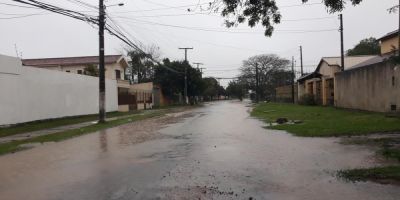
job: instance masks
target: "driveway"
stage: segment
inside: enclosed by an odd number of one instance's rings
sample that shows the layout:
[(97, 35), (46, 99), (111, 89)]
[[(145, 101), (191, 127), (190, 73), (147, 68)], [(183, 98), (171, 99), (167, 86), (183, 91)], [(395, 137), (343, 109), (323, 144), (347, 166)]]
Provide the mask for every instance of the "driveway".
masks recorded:
[(307, 138), (295, 137), (284, 132), (264, 129), (264, 123), (249, 116), (250, 107), (245, 103), (234, 101), (224, 101), (208, 104), (203, 107), (162, 117), (133, 123), (57, 143), (49, 143), (33, 149), (0, 157), (0, 196), (2, 200), (15, 199), (96, 199), (114, 200), (125, 199), (247, 199), (318, 200), (322, 199), (327, 200), (379, 199), (386, 200), (400, 198), (400, 188), (396, 186), (368, 183), (349, 183), (335, 177), (336, 170), (375, 165), (375, 152), (365, 147), (338, 144), (339, 139), (331, 138)]

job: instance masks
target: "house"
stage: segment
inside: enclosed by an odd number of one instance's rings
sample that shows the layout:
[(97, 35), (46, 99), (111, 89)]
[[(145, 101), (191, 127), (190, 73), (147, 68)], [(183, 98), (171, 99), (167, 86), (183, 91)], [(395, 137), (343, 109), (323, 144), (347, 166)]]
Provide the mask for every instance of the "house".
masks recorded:
[[(28, 59), (23, 59), (22, 61), (23, 65), (35, 67), (61, 71), (80, 74), (85, 74), (85, 68), (92, 66), (98, 68), (99, 62), (99, 56), (85, 56), (83, 57), (70, 57), (50, 58)], [(118, 80), (125, 80), (125, 72), (128, 66), (128, 62), (123, 55), (105, 55), (105, 76), (107, 79)]]
[[(321, 105), (334, 105), (335, 101), (335, 74), (341, 71), (341, 57), (323, 57), (320, 61), (316, 69), (313, 73), (309, 74), (303, 76), (298, 79), (298, 98), (301, 99), (305, 95), (312, 95), (317, 103)], [(377, 57), (378, 56), (346, 56), (344, 59), (345, 67), (344, 71), (359, 67), (359, 64), (366, 62)]]
[(136, 96), (137, 98), (137, 109), (150, 109), (154, 107), (158, 107), (165, 106), (172, 104), (173, 102), (164, 95), (160, 86), (155, 84), (152, 82), (148, 82), (146, 83), (140, 83), (131, 85), (131, 87), (129, 91), (129, 93)]
[(335, 98), (336, 106), (346, 108), (365, 110), (379, 112), (399, 112), (400, 100), (400, 65), (391, 61), (390, 57), (395, 55), (399, 40), (398, 31), (392, 31), (379, 39), (381, 46), (381, 55), (378, 55), (355, 66), (352, 69), (341, 72), (335, 74), (336, 84), (335, 82), (336, 93)]
[[(82, 75), (87, 74), (88, 68), (93, 67), (98, 70), (99, 60), (99, 56), (85, 56), (83, 57), (68, 57), (50, 58), (28, 59), (23, 59), (22, 62), (24, 66), (28, 66), (46, 69), (53, 70), (61, 71), (69, 73), (82, 74)], [(131, 87), (129, 81), (125, 79), (125, 72), (129, 65), (127, 59), (122, 55), (105, 55), (105, 79), (117, 80), (118, 93), (119, 97), (119, 111), (129, 111), (129, 105), (134, 104), (133, 97), (125, 96)]]
[(391, 53), (398, 48), (399, 42), (398, 44), (399, 38), (399, 31), (397, 30), (389, 33), (378, 39), (380, 41), (381, 47), (381, 55), (383, 55)]

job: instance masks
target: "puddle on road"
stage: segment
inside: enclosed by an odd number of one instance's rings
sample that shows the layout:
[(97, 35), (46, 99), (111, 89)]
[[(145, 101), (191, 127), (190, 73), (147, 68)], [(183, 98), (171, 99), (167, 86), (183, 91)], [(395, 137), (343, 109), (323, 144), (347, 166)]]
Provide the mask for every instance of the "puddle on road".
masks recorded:
[(374, 158), (375, 152), (365, 147), (339, 144), (339, 139), (323, 138), (305, 138), (295, 137), (283, 132), (264, 129), (265, 124), (248, 116), (248, 108), (243, 103), (226, 101), (214, 103), (196, 110), (133, 123), (58, 143), (43, 145), (30, 150), (0, 157), (0, 194), (3, 199), (184, 199), (252, 199), (317, 200), (321, 199), (344, 200), (360, 199), (367, 200), (378, 199), (385, 200), (398, 199), (400, 192), (399, 187), (372, 183), (350, 183), (339, 180), (333, 175), (336, 170), (360, 167), (368, 167), (376, 165)]

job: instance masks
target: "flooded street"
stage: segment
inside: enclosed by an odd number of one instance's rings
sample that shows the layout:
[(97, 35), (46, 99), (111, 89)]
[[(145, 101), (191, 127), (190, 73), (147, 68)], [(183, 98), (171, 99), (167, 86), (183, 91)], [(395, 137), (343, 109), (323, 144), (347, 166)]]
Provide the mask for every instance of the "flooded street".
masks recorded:
[(358, 199), (368, 200), (377, 199), (387, 200), (400, 198), (399, 186), (382, 185), (373, 183), (349, 183), (335, 178), (335, 171), (342, 169), (374, 166), (374, 151), (365, 147), (339, 144), (339, 139), (331, 138), (304, 138), (292, 136), (284, 132), (264, 129), (264, 123), (249, 116), (249, 108), (246, 103), (235, 101), (226, 101), (208, 104), (203, 107), (171, 114), (167, 116), (133, 123), (57, 143), (45, 144), (33, 149), (0, 157), (0, 200), (39, 199), (110, 199), (114, 200), (125, 199), (281, 199), (285, 200), (304, 199), (308, 200), (317, 199), (347, 200)]

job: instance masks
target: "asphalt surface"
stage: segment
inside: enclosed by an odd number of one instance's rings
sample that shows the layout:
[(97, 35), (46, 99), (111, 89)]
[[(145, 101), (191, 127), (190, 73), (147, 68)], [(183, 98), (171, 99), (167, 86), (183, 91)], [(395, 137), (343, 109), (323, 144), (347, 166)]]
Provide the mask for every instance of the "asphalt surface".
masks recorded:
[(353, 199), (400, 199), (400, 191), (399, 186), (377, 184), (368, 182), (364, 183), (350, 183), (335, 177), (336, 170), (360, 167), (368, 167), (376, 165), (374, 151), (365, 147), (339, 144), (339, 139), (331, 138), (307, 138), (295, 137), (284, 132), (264, 129), (265, 124), (249, 116), (249, 105), (235, 101), (225, 101), (208, 104), (203, 107), (172, 114), (167, 116), (133, 123), (57, 143), (44, 144), (32, 149), (0, 157), (0, 200), (19, 199), (93, 199), (97, 200), (144, 199), (273, 199), (292, 200), (303, 199), (307, 200), (332, 199), (348, 200)]

